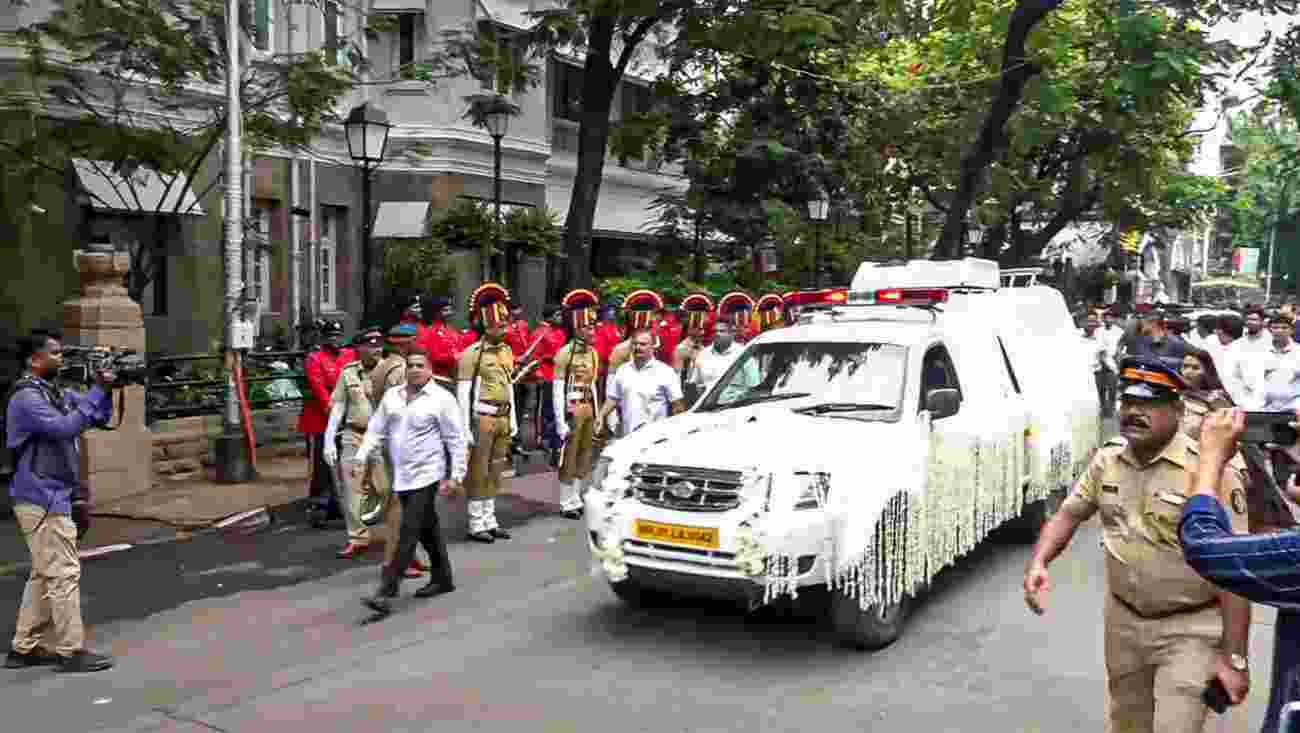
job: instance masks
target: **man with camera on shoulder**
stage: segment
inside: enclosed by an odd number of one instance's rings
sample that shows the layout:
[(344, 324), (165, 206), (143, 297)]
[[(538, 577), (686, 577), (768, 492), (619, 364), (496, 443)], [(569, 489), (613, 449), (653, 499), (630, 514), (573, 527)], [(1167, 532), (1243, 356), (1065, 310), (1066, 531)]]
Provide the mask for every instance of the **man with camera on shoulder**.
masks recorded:
[(78, 541), (89, 525), (89, 495), (80, 475), (79, 436), (87, 429), (108, 424), (112, 413), (110, 389), (116, 378), (112, 372), (100, 371), (94, 375), (95, 383), (85, 395), (60, 390), (53, 382), (63, 365), (63, 346), (59, 333), (37, 329), (19, 342), (19, 356), (25, 371), (9, 392), (6, 402), (7, 447), (13, 452), (16, 471), (9, 486), (16, 516), (31, 555), (31, 569), (20, 607), (15, 635), (4, 666), (12, 669), (54, 664), (60, 672), (93, 672), (112, 668), (112, 658), (86, 650), (80, 604)]

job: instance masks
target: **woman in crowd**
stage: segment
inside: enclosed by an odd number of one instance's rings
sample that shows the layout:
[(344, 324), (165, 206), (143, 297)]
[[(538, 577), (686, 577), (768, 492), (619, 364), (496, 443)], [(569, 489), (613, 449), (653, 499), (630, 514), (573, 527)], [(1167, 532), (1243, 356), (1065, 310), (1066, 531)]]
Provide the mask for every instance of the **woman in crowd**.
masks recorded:
[(1225, 390), (1211, 356), (1207, 351), (1200, 349), (1193, 349), (1184, 357), (1181, 369), (1181, 373), (1189, 388), (1183, 395), (1184, 411), (1182, 426), (1183, 432), (1193, 439), (1199, 439), (1201, 423), (1209, 412), (1218, 409), (1233, 406), (1233, 402)]

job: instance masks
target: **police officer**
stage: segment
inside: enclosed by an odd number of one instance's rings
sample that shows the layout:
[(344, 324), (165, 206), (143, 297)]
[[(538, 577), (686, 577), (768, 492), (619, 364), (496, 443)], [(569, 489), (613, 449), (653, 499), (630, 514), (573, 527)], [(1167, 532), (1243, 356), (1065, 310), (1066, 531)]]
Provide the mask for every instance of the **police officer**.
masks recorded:
[(718, 320), (726, 320), (733, 324), (735, 335), (735, 342), (740, 343), (746, 343), (757, 334), (753, 319), (753, 312), (756, 304), (753, 298), (745, 292), (739, 291), (733, 291), (726, 294), (718, 301)]
[(780, 295), (773, 293), (769, 293), (760, 297), (756, 303), (757, 325), (757, 333), (762, 333), (784, 326), (784, 301)]
[(653, 330), (657, 313), (665, 308), (663, 298), (657, 292), (642, 289), (628, 294), (624, 299), (622, 306), (627, 327), (625, 340), (616, 345), (611, 353), (608, 373), (611, 377), (621, 367), (633, 357), (632, 338), (638, 330)]
[(462, 348), (463, 334), (449, 322), (453, 312), (449, 299), (442, 296), (435, 296), (428, 299), (430, 311), (427, 315), (429, 319), (428, 328), (417, 337), (417, 341), (429, 354), (432, 364), (435, 379), (442, 386), (451, 390), (456, 378), (456, 368)]
[(499, 490), (501, 477), (508, 463), (512, 438), (518, 433), (512, 384), (515, 367), (513, 353), (503, 340), (509, 320), (509, 293), (501, 285), (489, 282), (476, 289), (469, 299), (470, 319), (483, 336), (463, 353), (458, 364), (458, 397), (468, 431), (468, 437), (471, 448), (465, 485), (468, 506), (469, 538), (484, 543), (510, 538), (510, 533), (500, 527), (495, 512), (495, 498)]
[(387, 384), (378, 385), (381, 394), (374, 394), (376, 388), (371, 376), (380, 363), (382, 339), (377, 332), (362, 333), (355, 337), (352, 344), (359, 358), (343, 367), (331, 396), (331, 408), (323, 446), (324, 460), (334, 471), (334, 479), (339, 491), (339, 500), (348, 534), (348, 543), (337, 555), (342, 558), (356, 558), (368, 552), (371, 541), (370, 531), (360, 518), (363, 496), (379, 494), (376, 488), (386, 483), (382, 458), (376, 454), (367, 464), (364, 473), (356, 477), (349, 471), (340, 471), (340, 452), (344, 463), (349, 463), (362, 442), (372, 411)]
[[(1037, 614), (1045, 613), (1050, 583), (1047, 565), (1067, 546), (1078, 525), (1100, 511), (1108, 590), (1105, 606), (1105, 653), (1110, 704), (1108, 729), (1116, 733), (1138, 732), (1187, 733), (1203, 730), (1209, 710), (1201, 698), (1209, 680), (1218, 679), (1233, 700), (1243, 699), (1249, 686), (1248, 643), (1250, 604), (1205, 582), (1184, 562), (1177, 529), (1199, 458), (1197, 445), (1180, 430), (1184, 381), (1173, 367), (1153, 357), (1128, 357), (1121, 363), (1120, 437), (1109, 440), (1098, 451), (1057, 514), (1045, 525), (1024, 576), (1025, 603)], [(1232, 497), (1231, 520), (1236, 532), (1246, 532), (1245, 467), (1236, 456), (1223, 473), (1224, 495)]]
[(562, 513), (566, 518), (579, 519), (583, 513), (582, 493), (591, 477), (594, 449), (594, 419), (598, 411), (596, 387), (600, 364), (599, 356), (594, 347), (595, 307), (599, 300), (590, 290), (578, 289), (567, 294), (562, 301), (566, 311), (566, 324), (570, 330), (570, 339), (555, 357), (555, 377), (550, 396), (554, 413), (559, 417), (557, 428), (563, 447), (558, 473)]
[(318, 348), (307, 355), (304, 364), (309, 393), (304, 401), (297, 429), (307, 437), (311, 472), (309, 494), (312, 500), (309, 516), (314, 527), (323, 528), (328, 520), (342, 515), (337, 500), (332, 469), (324, 462), (324, 434), (327, 426), (330, 397), (338, 380), (342, 368), (348, 363), (349, 355), (343, 348), (343, 325), (336, 321), (318, 321), (317, 329), (323, 339)]
[(707, 334), (710, 319), (715, 308), (714, 301), (705, 293), (692, 293), (683, 300), (682, 306), (686, 314), (686, 328), (687, 338), (678, 345), (671, 365), (680, 378), (686, 404), (692, 405), (699, 396), (699, 386), (692, 381), (692, 375), (698, 363), (700, 353), (707, 345)]

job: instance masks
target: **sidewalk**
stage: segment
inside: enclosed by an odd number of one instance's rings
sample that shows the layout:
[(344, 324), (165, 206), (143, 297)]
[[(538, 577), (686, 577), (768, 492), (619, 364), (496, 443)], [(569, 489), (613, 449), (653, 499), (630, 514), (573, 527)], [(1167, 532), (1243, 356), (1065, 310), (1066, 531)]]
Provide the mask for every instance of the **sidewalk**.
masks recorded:
[[(216, 483), (214, 469), (206, 468), (204, 477), (174, 481), (156, 480), (152, 491), (95, 507), (91, 528), (81, 543), (83, 558), (126, 548), (138, 544), (150, 544), (188, 538), (193, 534), (235, 524), (255, 526), (265, 521), (267, 511), (302, 501), (307, 496), (308, 466), (303, 457), (288, 456), (259, 461), (257, 481), (238, 484)], [(558, 488), (554, 475), (540, 458), (524, 467), (525, 475), (507, 478), (502, 492), (535, 507), (538, 512), (559, 511)], [(25, 543), (13, 518), (0, 520), (0, 573), (11, 572), (25, 566), (28, 560)]]

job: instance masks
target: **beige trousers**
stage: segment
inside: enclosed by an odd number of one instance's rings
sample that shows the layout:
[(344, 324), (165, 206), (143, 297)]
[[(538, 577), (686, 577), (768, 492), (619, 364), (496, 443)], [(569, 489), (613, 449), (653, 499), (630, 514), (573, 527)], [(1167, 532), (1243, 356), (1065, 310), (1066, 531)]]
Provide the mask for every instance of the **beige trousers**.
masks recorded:
[(32, 568), (22, 597), (12, 649), (20, 653), (29, 653), (39, 645), (61, 656), (69, 656), (81, 650), (85, 644), (80, 604), (80, 565), (75, 526), (69, 514), (47, 513), (44, 508), (28, 503), (17, 503), (13, 509), (26, 540), (31, 558)]

